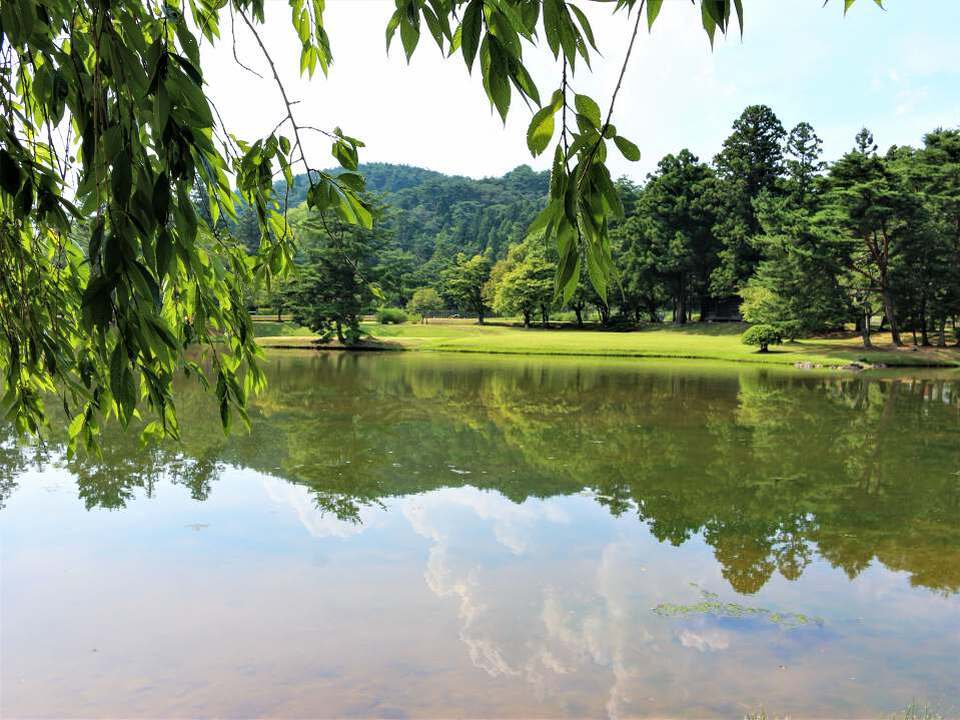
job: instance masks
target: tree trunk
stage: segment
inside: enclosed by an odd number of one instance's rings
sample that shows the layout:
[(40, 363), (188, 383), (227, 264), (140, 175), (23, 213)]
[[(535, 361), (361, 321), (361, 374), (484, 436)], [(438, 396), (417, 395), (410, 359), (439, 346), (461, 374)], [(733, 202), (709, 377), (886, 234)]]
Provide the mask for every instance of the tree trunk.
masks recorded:
[(483, 325), (485, 322), (485, 317), (484, 308), (481, 302), (478, 309), (478, 324)]
[(864, 348), (872, 348), (872, 343), (870, 335), (870, 323), (871, 319), (869, 310), (864, 311), (861, 325), (861, 329)]
[(938, 347), (946, 347), (946, 318), (942, 317), (939, 323), (938, 334)]
[(342, 344), (346, 344), (346, 341), (343, 332), (340, 318), (335, 321), (336, 331), (338, 341)]
[(930, 346), (928, 331), (926, 305), (926, 298), (924, 297), (921, 303), (921, 311), (920, 315), (921, 329), (921, 342), (922, 346), (926, 347)]
[(545, 329), (549, 324), (549, 315), (547, 307), (545, 305), (541, 305), (541, 313), (542, 325)]
[(685, 294), (681, 291), (675, 299), (674, 324), (686, 324), (687, 317), (686, 313)]
[(525, 328), (530, 328), (530, 318), (531, 314), (529, 310), (523, 309), (523, 324)]
[(609, 317), (609, 308), (600, 303), (596, 305), (601, 324), (601, 325), (605, 327), (608, 325)]
[(578, 328), (583, 328), (583, 319), (582, 315), (583, 309), (579, 306), (575, 306), (574, 311), (576, 316), (576, 320)]
[(903, 345), (896, 319), (893, 300), (888, 289), (884, 288), (882, 292), (885, 313), (889, 322), (893, 341), (896, 346), (900, 347)]

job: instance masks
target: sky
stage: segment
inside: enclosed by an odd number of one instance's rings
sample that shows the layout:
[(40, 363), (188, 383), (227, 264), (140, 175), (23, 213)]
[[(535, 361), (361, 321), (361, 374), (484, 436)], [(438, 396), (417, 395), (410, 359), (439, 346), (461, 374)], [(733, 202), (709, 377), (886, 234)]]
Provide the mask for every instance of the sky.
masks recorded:
[[(859, 0), (844, 18), (841, 0), (754, 0), (745, 0), (745, 31), (718, 40), (712, 52), (696, 9), (686, 0), (667, 0), (652, 33), (640, 32), (612, 119), (619, 132), (640, 146), (642, 159), (633, 164), (610, 152), (611, 173), (641, 181), (663, 155), (686, 147), (706, 161), (718, 151), (735, 118), (749, 104), (763, 103), (772, 107), (788, 130), (800, 121), (810, 122), (824, 141), (825, 158), (834, 159), (852, 147), (855, 132), (868, 125), (882, 150), (893, 144), (920, 144), (924, 133), (937, 127), (960, 127), (960, 2), (956, 0), (885, 0), (885, 12), (869, 0)], [(426, 32), (409, 66), (398, 41), (387, 56), (383, 32), (394, 7), (392, 0), (328, 0), (325, 21), (335, 61), (328, 76), (299, 77), (299, 48), (286, 0), (267, 0), (267, 24), (262, 31), (301, 124), (329, 128), (337, 127), (365, 142), (360, 162), (403, 163), (470, 177), (498, 176), (523, 163), (546, 170), (547, 155), (532, 159), (524, 139), (531, 112), (516, 98), (505, 126), (487, 102), (478, 73), (470, 77), (460, 56), (445, 59)], [(237, 55), (266, 79), (249, 74), (234, 61), (226, 18), (222, 43), (204, 50), (205, 79), (225, 123), (236, 136), (249, 140), (267, 135), (283, 117), (283, 105), (266, 63), (245, 27), (237, 26)], [(624, 13), (612, 14), (612, 3), (578, 2), (591, 19), (602, 56), (595, 59), (592, 73), (579, 66), (572, 87), (595, 98), (605, 110), (614, 88), (633, 25)], [(559, 85), (559, 66), (544, 46), (524, 50), (527, 65), (544, 97)], [(334, 166), (327, 139), (311, 132), (304, 138), (313, 167)]]

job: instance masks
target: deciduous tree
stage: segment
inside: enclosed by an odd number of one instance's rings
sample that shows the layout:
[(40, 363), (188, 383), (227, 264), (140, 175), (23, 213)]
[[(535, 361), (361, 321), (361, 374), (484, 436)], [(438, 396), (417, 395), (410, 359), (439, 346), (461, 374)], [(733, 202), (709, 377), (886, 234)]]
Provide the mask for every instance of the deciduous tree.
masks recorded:
[(486, 308), (484, 289), (490, 275), (492, 263), (487, 255), (478, 254), (470, 257), (460, 253), (452, 266), (442, 273), (442, 291), (452, 305), (477, 315), (479, 324), (484, 324)]
[(410, 313), (417, 314), (421, 316), (424, 323), (426, 323), (429, 317), (438, 313), (444, 309), (444, 304), (442, 299), (435, 289), (431, 287), (423, 287), (415, 289), (408, 304), (407, 308)]

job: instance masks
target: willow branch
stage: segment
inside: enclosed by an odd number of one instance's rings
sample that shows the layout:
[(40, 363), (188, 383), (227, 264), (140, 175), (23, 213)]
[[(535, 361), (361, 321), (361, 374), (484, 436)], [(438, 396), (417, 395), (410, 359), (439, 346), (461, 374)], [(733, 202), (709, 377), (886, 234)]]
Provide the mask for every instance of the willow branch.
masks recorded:
[(641, 0), (638, 8), (637, 14), (628, 48), (623, 61), (616, 86), (612, 95), (606, 118), (601, 128), (599, 128), (598, 138), (591, 148), (578, 180), (578, 187), (583, 179), (587, 169), (591, 164), (598, 148), (603, 140), (604, 134), (610, 123), (617, 98), (622, 86), (624, 77), (632, 54), (642, 19), (644, 7), (646, 0)]
[(317, 172), (309, 166), (299, 132), (300, 128), (296, 122), (292, 109), (293, 104), (289, 99), (284, 86), (280, 78), (274, 62), (266, 48), (260, 36), (244, 11), (240, 10), (239, 14), (255, 38), (270, 68), (277, 86), (281, 94), (286, 110), (287, 116), (291, 123), (296, 145), (300, 154), (300, 161), (304, 164), (308, 178), (311, 188), (314, 184), (312, 173)]
[(262, 80), (263, 76), (259, 73), (243, 63), (238, 57), (236, 47), (236, 37), (234, 21), (234, 11), (232, 3), (230, 7), (231, 35), (232, 45), (232, 51), (235, 62), (241, 67)]

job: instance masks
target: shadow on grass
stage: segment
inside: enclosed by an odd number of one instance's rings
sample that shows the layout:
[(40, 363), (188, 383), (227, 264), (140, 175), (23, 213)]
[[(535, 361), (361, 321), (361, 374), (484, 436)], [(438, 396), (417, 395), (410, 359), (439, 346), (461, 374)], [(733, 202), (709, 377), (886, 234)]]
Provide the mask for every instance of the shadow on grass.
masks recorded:
[(538, 323), (525, 327), (522, 323), (502, 320), (488, 321), (483, 326), (538, 331), (570, 331), (603, 333), (666, 332), (687, 335), (712, 336), (736, 336), (742, 334), (749, 325), (742, 323), (689, 323), (682, 325), (667, 323), (615, 324), (604, 326), (594, 322), (585, 322), (582, 327), (572, 322), (552, 322), (546, 326)]
[(719, 322), (713, 323), (699, 322), (680, 325), (668, 323), (658, 324), (646, 324), (638, 328), (642, 331), (658, 330), (688, 335), (719, 336), (733, 336), (742, 334), (749, 326), (745, 323), (731, 322)]

